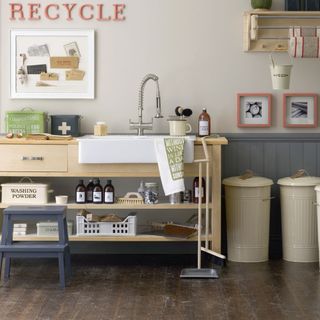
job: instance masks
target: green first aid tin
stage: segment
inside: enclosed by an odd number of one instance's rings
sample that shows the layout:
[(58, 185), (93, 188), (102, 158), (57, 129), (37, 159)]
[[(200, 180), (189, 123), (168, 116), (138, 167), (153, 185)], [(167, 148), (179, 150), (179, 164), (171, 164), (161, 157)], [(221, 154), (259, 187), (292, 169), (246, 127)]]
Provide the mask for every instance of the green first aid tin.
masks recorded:
[(35, 133), (45, 133), (45, 122), (46, 116), (44, 112), (40, 112), (27, 108), (20, 111), (7, 111), (6, 114), (5, 121), (6, 133), (20, 133), (24, 134)]

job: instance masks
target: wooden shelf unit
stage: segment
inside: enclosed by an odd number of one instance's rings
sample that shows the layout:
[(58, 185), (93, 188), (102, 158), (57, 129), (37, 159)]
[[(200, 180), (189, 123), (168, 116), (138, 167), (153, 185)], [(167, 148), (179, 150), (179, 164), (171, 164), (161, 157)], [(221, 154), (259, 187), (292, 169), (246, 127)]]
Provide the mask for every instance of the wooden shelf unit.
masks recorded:
[[(145, 204), (134, 205), (122, 204), (89, 204), (91, 203), (85, 204), (69, 203), (66, 205), (68, 209), (79, 210), (83, 209), (98, 210), (129, 210), (185, 210), (197, 210), (198, 205), (193, 203), (179, 204), (161, 203), (149, 205)], [(0, 209), (6, 208), (10, 205), (4, 203), (0, 203)], [(49, 203), (45, 205), (57, 205), (54, 203)], [(205, 208), (205, 204), (203, 204), (201, 208)]]
[[(23, 176), (36, 177), (90, 177), (94, 176), (107, 177), (118, 177), (122, 178), (135, 177), (159, 177), (159, 173), (157, 164), (78, 164), (78, 144), (76, 140), (64, 141), (49, 141), (18, 139), (12, 139), (0, 138), (0, 151), (4, 158), (0, 163), (0, 179), (4, 180), (9, 177), (19, 177)], [(206, 139), (210, 156), (210, 160), (212, 164), (210, 168), (211, 190), (211, 195), (212, 202), (210, 203), (211, 221), (212, 222), (211, 229), (213, 232), (210, 237), (211, 241), (211, 249), (217, 252), (221, 253), (221, 146), (229, 143), (226, 138), (223, 137), (219, 138), (212, 138)], [(70, 203), (67, 205), (70, 210), (84, 209), (111, 210), (173, 210), (171, 211), (197, 210), (197, 204), (178, 204), (172, 205), (168, 203), (161, 203), (153, 205), (95, 204), (82, 204)], [(152, 242), (167, 242), (196, 241), (196, 237), (186, 239), (174, 237), (170, 237), (154, 234), (142, 234), (134, 236), (83, 236), (71, 235), (69, 240), (77, 242), (90, 241)], [(60, 146), (60, 150), (59, 159), (63, 159), (63, 166), (57, 166), (56, 162), (46, 156), (40, 166), (37, 165), (37, 160), (27, 164), (21, 160), (24, 156), (42, 156), (42, 151), (46, 149), (46, 154), (50, 155), (51, 152), (56, 152), (56, 146)], [(18, 236), (14, 239), (20, 241), (53, 241), (55, 237), (41, 237), (34, 235)], [(198, 175), (198, 166), (195, 162), (191, 164), (185, 164), (185, 177), (193, 177)], [(203, 151), (201, 141), (199, 138), (195, 142), (195, 159), (203, 158)], [(0, 203), (0, 209), (6, 208), (8, 204)]]
[(320, 26), (320, 11), (269, 11), (255, 10), (253, 11), (245, 12), (243, 18), (243, 50), (251, 52), (288, 52), (288, 37), (289, 27), (297, 26), (306, 27), (315, 27)]

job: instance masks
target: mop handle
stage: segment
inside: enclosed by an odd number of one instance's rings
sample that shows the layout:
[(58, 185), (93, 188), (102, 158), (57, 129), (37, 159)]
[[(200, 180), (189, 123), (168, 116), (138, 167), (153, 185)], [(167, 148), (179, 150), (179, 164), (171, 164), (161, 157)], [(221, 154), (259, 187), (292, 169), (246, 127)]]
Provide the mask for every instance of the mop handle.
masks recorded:
[(204, 159), (195, 160), (194, 162), (199, 163), (199, 183), (198, 204), (198, 248), (197, 252), (198, 256), (197, 262), (198, 260), (198, 269), (201, 269), (201, 249), (202, 245), (201, 244), (202, 222), (202, 163), (206, 163), (206, 218), (206, 237), (205, 235), (206, 242), (206, 246), (208, 246), (208, 217), (209, 213), (208, 206), (208, 179), (209, 163), (209, 159), (206, 141), (205, 140), (206, 136), (201, 139), (205, 157)]

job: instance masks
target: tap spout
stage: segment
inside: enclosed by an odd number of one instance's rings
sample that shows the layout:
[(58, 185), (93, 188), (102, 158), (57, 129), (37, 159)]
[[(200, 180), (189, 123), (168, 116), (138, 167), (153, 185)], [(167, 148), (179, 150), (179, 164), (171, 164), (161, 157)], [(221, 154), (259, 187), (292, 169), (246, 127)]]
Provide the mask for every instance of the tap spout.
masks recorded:
[(163, 118), (162, 114), (161, 113), (161, 100), (159, 82), (159, 77), (154, 74), (147, 74), (143, 79), (140, 86), (139, 92), (138, 113), (138, 122), (132, 122), (131, 120), (129, 121), (130, 125), (130, 129), (136, 129), (138, 134), (139, 135), (143, 135), (143, 131), (146, 130), (152, 130), (152, 122), (146, 123), (143, 122), (143, 116), (144, 92), (146, 84), (149, 80), (153, 80), (156, 84), (156, 114), (153, 118)]

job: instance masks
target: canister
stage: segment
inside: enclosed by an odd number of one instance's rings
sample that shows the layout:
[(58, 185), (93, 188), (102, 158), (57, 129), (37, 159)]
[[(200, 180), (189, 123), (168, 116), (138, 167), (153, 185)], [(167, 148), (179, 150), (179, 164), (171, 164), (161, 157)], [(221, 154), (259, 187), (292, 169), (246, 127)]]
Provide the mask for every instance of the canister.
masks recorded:
[(144, 202), (147, 204), (154, 204), (158, 203), (159, 197), (158, 184), (155, 182), (150, 182), (145, 184), (146, 190), (145, 188), (144, 197)]
[(55, 135), (70, 135), (74, 137), (76, 137), (80, 136), (80, 122), (81, 116), (77, 115), (52, 115), (50, 116), (51, 120), (51, 133)]

